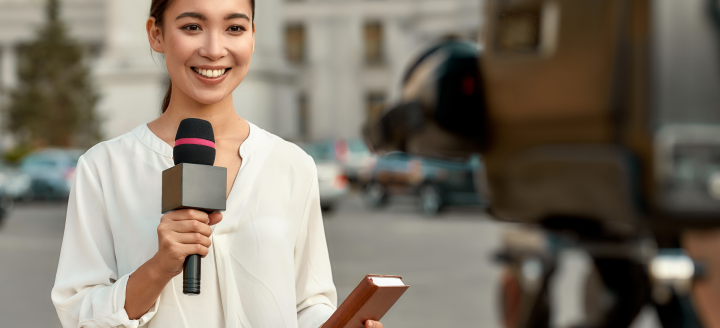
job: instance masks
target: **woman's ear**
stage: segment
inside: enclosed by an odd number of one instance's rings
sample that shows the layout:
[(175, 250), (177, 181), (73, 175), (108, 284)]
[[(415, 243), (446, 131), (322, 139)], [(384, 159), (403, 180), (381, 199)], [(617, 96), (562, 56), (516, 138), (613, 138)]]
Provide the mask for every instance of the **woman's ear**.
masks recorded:
[(148, 39), (151, 46), (154, 51), (160, 53), (164, 53), (164, 49), (162, 41), (162, 29), (156, 25), (156, 20), (154, 17), (150, 17), (146, 23), (146, 30), (148, 35)]
[(255, 41), (255, 34), (256, 30), (255, 28), (255, 24), (256, 23), (252, 22), (252, 52), (250, 53), (254, 53)]

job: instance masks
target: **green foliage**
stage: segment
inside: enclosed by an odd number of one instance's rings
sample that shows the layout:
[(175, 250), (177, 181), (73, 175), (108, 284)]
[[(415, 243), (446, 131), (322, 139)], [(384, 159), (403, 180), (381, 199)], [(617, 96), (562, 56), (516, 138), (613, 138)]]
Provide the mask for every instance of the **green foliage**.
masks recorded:
[(83, 48), (69, 37), (65, 26), (58, 17), (59, 5), (58, 0), (47, 0), (47, 21), (37, 32), (37, 36), (35, 40), (21, 48), (18, 57), (18, 84), (15, 90), (10, 92), (10, 103), (5, 109), (7, 127), (20, 145), (30, 145), (34, 147), (52, 146), (69, 147), (89, 147), (100, 140), (99, 120), (95, 113), (95, 106), (99, 98), (90, 80), (89, 69), (83, 59), (84, 55)]
[(3, 153), (3, 160), (9, 163), (17, 164), (17, 163), (26, 156), (33, 152), (33, 148), (28, 145), (24, 144), (20, 144), (10, 150)]

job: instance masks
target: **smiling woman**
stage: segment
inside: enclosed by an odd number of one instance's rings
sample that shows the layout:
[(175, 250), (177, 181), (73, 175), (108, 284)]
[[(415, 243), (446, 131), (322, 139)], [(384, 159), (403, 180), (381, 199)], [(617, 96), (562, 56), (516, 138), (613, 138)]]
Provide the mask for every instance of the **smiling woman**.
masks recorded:
[[(117, 138), (96, 145), (79, 159), (68, 206), (65, 232), (52, 299), (64, 327), (240, 327), (317, 328), (327, 320), (336, 308), (336, 292), (332, 279), (320, 208), (316, 167), (311, 158), (296, 146), (244, 120), (235, 110), (232, 93), (247, 75), (255, 45), (254, 0), (153, 0), (146, 28), (149, 42), (153, 50), (163, 55), (171, 81), (160, 117)], [(189, 208), (160, 214), (161, 177), (163, 171), (173, 166), (172, 155), (176, 132), (181, 121), (191, 117), (209, 120), (215, 133), (215, 165), (227, 168), (227, 210), (221, 213), (206, 213)], [(185, 257), (192, 254), (202, 255), (202, 293), (192, 297), (182, 294), (182, 268)], [(382, 324), (368, 320), (365, 327), (382, 328)]]
[[(165, 53), (158, 39), (158, 33), (165, 37), (166, 31), (164, 27), (166, 17), (175, 17), (168, 24), (175, 27), (173, 32), (185, 31), (185, 36), (197, 35), (203, 32), (203, 26), (207, 29), (211, 28), (209, 17), (202, 13), (195, 11), (180, 12), (176, 17), (173, 12), (168, 12), (168, 8), (173, 9), (171, 4), (177, 0), (161, 0), (152, 2), (147, 28), (151, 44), (154, 50), (160, 53)], [(227, 27), (224, 31), (226, 35), (235, 37), (234, 46), (230, 50), (234, 50), (232, 55), (240, 55), (234, 57), (242, 61), (239, 66), (246, 69), (236, 75), (239, 79), (235, 87), (240, 83), (246, 74), (249, 67), (250, 57), (254, 49), (254, 31), (255, 0), (240, 1), (249, 5), (249, 13), (239, 12), (230, 12), (221, 20)], [(224, 80), (226, 73), (234, 67), (228, 67), (207, 65), (201, 66), (189, 67), (200, 76), (206, 78), (200, 81), (210, 85), (218, 84)], [(173, 89), (174, 74), (168, 65), (168, 72), (171, 78), (162, 106), (162, 111), (165, 112), (169, 106)], [(246, 55), (242, 50), (249, 51)], [(249, 29), (252, 33), (246, 33)], [(251, 42), (249, 48), (247, 42)], [(222, 79), (212, 79), (222, 77)], [(185, 45), (189, 45), (181, 41)]]

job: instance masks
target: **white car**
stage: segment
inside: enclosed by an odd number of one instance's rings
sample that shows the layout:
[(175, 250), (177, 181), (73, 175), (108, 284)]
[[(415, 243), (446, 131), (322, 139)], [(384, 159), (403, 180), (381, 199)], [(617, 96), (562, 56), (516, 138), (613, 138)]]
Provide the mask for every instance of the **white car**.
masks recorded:
[(320, 200), (322, 210), (330, 210), (334, 207), (336, 203), (348, 193), (349, 185), (348, 181), (341, 166), (332, 162), (316, 162), (318, 176)]
[(33, 193), (31, 187), (31, 177), (21, 172), (17, 169), (11, 167), (3, 163), (0, 163), (0, 187), (2, 190), (4, 196), (8, 196), (14, 200), (22, 200), (26, 201), (33, 198)]
[(329, 153), (320, 149), (317, 144), (309, 143), (298, 143), (298, 145), (314, 159), (317, 169), (321, 209), (325, 211), (331, 210), (335, 206), (337, 202), (347, 194), (349, 190), (349, 183), (345, 176), (343, 167), (335, 161)]

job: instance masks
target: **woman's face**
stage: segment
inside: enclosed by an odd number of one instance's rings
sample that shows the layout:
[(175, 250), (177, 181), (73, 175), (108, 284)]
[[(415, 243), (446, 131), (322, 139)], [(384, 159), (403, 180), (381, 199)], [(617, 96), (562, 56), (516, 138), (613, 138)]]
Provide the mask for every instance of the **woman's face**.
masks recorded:
[(254, 27), (251, 20), (252, 10), (249, 0), (174, 0), (164, 13), (164, 22), (162, 28), (155, 27), (153, 17), (148, 21), (147, 28), (152, 49), (165, 55), (166, 66), (174, 87), (179, 89), (186, 95), (202, 104), (215, 104), (226, 98), (241, 82), (247, 74), (254, 49)]

